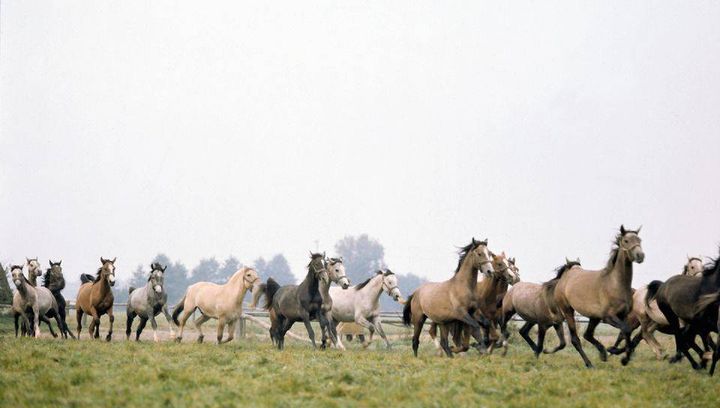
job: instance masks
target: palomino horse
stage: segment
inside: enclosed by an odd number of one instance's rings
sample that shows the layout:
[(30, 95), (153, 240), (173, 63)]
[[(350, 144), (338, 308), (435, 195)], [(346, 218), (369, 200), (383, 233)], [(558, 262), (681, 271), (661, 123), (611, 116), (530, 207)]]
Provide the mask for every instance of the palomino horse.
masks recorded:
[[(706, 345), (710, 343), (710, 333), (719, 331), (718, 307), (720, 302), (720, 256), (706, 266), (700, 279), (684, 275), (677, 275), (672, 277), (665, 282), (654, 281), (649, 284), (646, 300), (648, 305), (654, 298), (659, 308), (669, 323), (669, 331), (675, 336), (676, 348), (676, 353), (685, 355), (694, 369), (699, 369), (704, 366), (696, 363), (688, 351), (689, 344), (696, 335), (700, 335)], [(716, 347), (710, 372), (712, 376), (717, 361), (720, 357), (720, 340)], [(685, 329), (681, 328), (680, 323), (681, 318), (686, 324)]]
[(74, 340), (75, 336), (68, 327), (66, 319), (66, 301), (61, 292), (65, 287), (65, 281), (61, 265), (62, 261), (54, 262), (49, 259), (50, 268), (47, 269), (43, 280), (43, 286), (49, 290), (54, 297), (58, 305), (58, 310), (61, 320), (64, 324), (64, 327), (60, 329), (65, 339), (69, 334)]
[(115, 284), (115, 264), (116, 258), (110, 260), (100, 257), (101, 267), (98, 269), (96, 277), (88, 274), (81, 275), (81, 283), (76, 300), (77, 338), (80, 339), (82, 324), (82, 318), (83, 314), (89, 314), (93, 319), (89, 326), (89, 334), (96, 339), (100, 337), (100, 317), (105, 314), (108, 315), (110, 324), (108, 333), (106, 337), (106, 341), (111, 341), (114, 321), (113, 307), (114, 297), (111, 287)]
[(329, 322), (322, 310), (323, 301), (319, 288), (319, 281), (329, 286), (330, 280), (324, 260), (324, 254), (311, 253), (311, 259), (307, 267), (308, 271), (304, 280), (298, 285), (289, 285), (281, 287), (274, 279), (269, 278), (264, 288), (265, 302), (264, 308), (268, 310), (271, 322), (270, 335), (272, 340), (281, 351), (284, 347), (284, 338), (286, 333), (295, 322), (303, 321), (314, 348), (317, 348), (313, 329), (310, 322), (317, 318), (320, 322), (321, 328), (327, 328)]
[(151, 270), (147, 284), (141, 288), (129, 287), (129, 296), (127, 310), (126, 339), (129, 339), (132, 327), (132, 322), (136, 316), (140, 318), (140, 322), (137, 329), (136, 336), (137, 342), (148, 320), (150, 320), (153, 331), (153, 338), (156, 343), (158, 341), (157, 330), (157, 323), (155, 318), (159, 313), (163, 313), (170, 327), (170, 337), (174, 339), (175, 335), (172, 327), (173, 323), (167, 307), (167, 294), (164, 290), (164, 273), (167, 267), (164, 267), (158, 263), (152, 263)]
[[(13, 297), (12, 310), (13, 310), (15, 326), (15, 335), (18, 336), (18, 331), (19, 327), (18, 320), (22, 318), (24, 326), (28, 328), (27, 333), (36, 337), (40, 334), (39, 327), (39, 323), (46, 314), (55, 318), (59, 328), (65, 327), (59, 315), (57, 303), (49, 290), (43, 287), (33, 287), (23, 273), (23, 265), (11, 265), (11, 276), (14, 284), (17, 290)], [(32, 323), (30, 319), (28, 315), (32, 315)], [(58, 336), (53, 333), (54, 338)]]
[[(569, 269), (580, 265), (580, 260), (572, 261), (566, 258), (566, 263), (556, 269), (556, 278), (541, 284), (526, 282), (517, 283), (507, 293), (503, 300), (502, 311), (503, 355), (507, 354), (508, 340), (507, 324), (514, 314), (518, 314), (525, 322), (519, 332), (538, 358), (541, 351), (550, 354), (563, 349), (566, 345), (563, 327), (563, 316), (557, 309), (554, 299), (554, 290), (560, 276)], [(551, 351), (544, 351), (544, 341), (546, 332), (551, 327), (555, 328), (560, 344)], [(529, 337), (529, 333), (534, 325), (538, 325), (538, 337), (537, 344)]]
[[(577, 331), (574, 313), (576, 311), (590, 319), (583, 337), (596, 347), (602, 361), (607, 361), (607, 350), (594, 336), (595, 327), (602, 321), (608, 323), (620, 329), (627, 344), (630, 344), (631, 328), (626, 319), (632, 308), (632, 290), (633, 262), (642, 263), (645, 257), (639, 235), (640, 228), (636, 231), (626, 230), (622, 225), (605, 268), (595, 271), (589, 271), (580, 266), (567, 269), (560, 275), (554, 293), (555, 301), (567, 324), (571, 335), (571, 342), (583, 359), (587, 368), (591, 368), (592, 364), (583, 350)], [(629, 347), (621, 362), (624, 366), (630, 361), (632, 351)]]
[(477, 301), (475, 291), (477, 284), (478, 271), (488, 275), (494, 271), (491, 257), (487, 248), (487, 241), (477, 241), (473, 238), (470, 244), (461, 249), (459, 262), (453, 277), (446, 281), (438, 283), (427, 283), (422, 285), (408, 298), (403, 311), (403, 321), (406, 326), (413, 325), (414, 329), (412, 345), (416, 358), (419, 345), (419, 339), (425, 321), (428, 317), (434, 322), (440, 325), (441, 332), (440, 345), (448, 357), (452, 357), (452, 352), (448, 343), (449, 323), (460, 321), (469, 325), (472, 329), (472, 335), (481, 344), (480, 326), (473, 316), (477, 308)]
[[(519, 281), (519, 276), (515, 274), (504, 252), (500, 255), (496, 255), (491, 252), (490, 254), (493, 260), (493, 272), (490, 277), (482, 276), (479, 279), (475, 288), (475, 293), (477, 301), (477, 308), (473, 316), (480, 324), (484, 332), (484, 342), (477, 345), (481, 348), (488, 347), (484, 352), (491, 353), (498, 338), (497, 329), (500, 315), (498, 310), (509, 284), (513, 284)], [(471, 327), (461, 322), (455, 322), (449, 325), (449, 330), (453, 337), (454, 347), (450, 349), (455, 353), (467, 352), (470, 346)], [(436, 347), (440, 350), (440, 345), (436, 338), (436, 323), (430, 324), (429, 335), (435, 342)]]
[[(211, 318), (218, 319), (217, 336), (218, 345), (234, 339), (235, 331), (235, 325), (238, 319), (242, 317), (242, 304), (245, 294), (260, 282), (256, 271), (249, 267), (242, 267), (230, 277), (227, 283), (220, 285), (209, 282), (199, 282), (189, 286), (181, 301), (174, 308), (172, 319), (179, 328), (179, 333), (176, 341), (181, 343), (186, 322), (196, 309), (200, 310), (201, 316), (194, 320), (195, 326), (199, 333), (197, 342), (202, 344), (204, 337), (201, 326)], [(228, 324), (228, 336), (226, 340), (222, 341), (225, 325)], [(182, 312), (183, 315), (178, 321), (178, 317)]]
[[(667, 333), (669, 323), (658, 307), (657, 303), (654, 299), (646, 306), (645, 301), (649, 287), (645, 285), (636, 290), (633, 295), (633, 308), (629, 317), (629, 321), (634, 330), (640, 326), (640, 332), (636, 334), (632, 341), (631, 347), (635, 348), (643, 338), (653, 350), (658, 360), (661, 360), (666, 357), (664, 350), (653, 334), (657, 330)], [(700, 277), (704, 269), (704, 266), (700, 257), (692, 257), (688, 256), (687, 262), (683, 268), (682, 275)], [(607, 350), (613, 354), (620, 354), (624, 352), (624, 348), (619, 347), (624, 337), (620, 334), (617, 339), (615, 345)], [(690, 344), (694, 349), (698, 350), (697, 346), (694, 341)], [(681, 359), (681, 355), (675, 357)]]
[[(345, 290), (335, 287), (330, 288), (330, 295), (333, 299), (332, 312), (333, 326), (340, 322), (354, 322), (369, 330), (370, 335), (367, 343), (362, 344), (365, 348), (371, 344), (373, 335), (376, 330), (386, 344), (386, 348), (390, 349), (390, 344), (381, 325), (379, 298), (384, 291), (397, 302), (402, 298), (397, 277), (390, 269), (376, 271), (376, 275), (353, 287)], [(345, 349), (340, 337), (338, 337), (338, 345), (341, 349)]]

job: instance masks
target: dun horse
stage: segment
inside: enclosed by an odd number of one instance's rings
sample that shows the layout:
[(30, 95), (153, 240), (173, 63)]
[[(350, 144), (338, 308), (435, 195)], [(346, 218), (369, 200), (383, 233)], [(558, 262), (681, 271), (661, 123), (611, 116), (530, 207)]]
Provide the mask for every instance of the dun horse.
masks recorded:
[(164, 315), (170, 327), (170, 335), (173, 339), (175, 336), (172, 326), (173, 323), (167, 307), (167, 295), (164, 284), (164, 273), (167, 267), (164, 267), (158, 263), (152, 263), (151, 270), (147, 284), (141, 288), (129, 287), (129, 296), (127, 310), (126, 339), (129, 339), (132, 327), (132, 322), (136, 316), (140, 318), (140, 322), (137, 329), (136, 336), (137, 342), (148, 320), (150, 320), (153, 331), (153, 338), (156, 343), (158, 341), (156, 316), (162, 312)]
[[(398, 284), (397, 276), (389, 270), (380, 270), (372, 277), (352, 288), (345, 290), (335, 287), (330, 288), (330, 295), (333, 300), (332, 309), (333, 327), (339, 322), (354, 322), (369, 330), (370, 335), (367, 343), (364, 342), (363, 347), (371, 345), (374, 332), (378, 333), (385, 342), (387, 348), (390, 349), (390, 344), (385, 334), (381, 324), (379, 299), (384, 291), (397, 302), (402, 296)], [(345, 349), (341, 340), (338, 336), (338, 347)]]
[[(632, 290), (633, 262), (642, 263), (645, 257), (638, 231), (630, 231), (621, 226), (606, 266), (603, 270), (589, 271), (579, 266), (568, 269), (558, 276), (559, 280), (554, 292), (555, 301), (567, 324), (571, 335), (571, 342), (583, 359), (587, 368), (591, 368), (592, 364), (583, 350), (577, 331), (574, 313), (576, 311), (590, 319), (583, 337), (598, 349), (602, 361), (607, 361), (607, 350), (594, 336), (595, 329), (601, 321), (612, 325), (620, 329), (627, 344), (630, 344), (631, 328), (626, 319), (632, 308)], [(632, 351), (629, 347), (621, 362), (625, 366), (630, 360)]]
[(445, 282), (423, 284), (408, 298), (403, 311), (403, 323), (408, 326), (413, 325), (414, 330), (412, 344), (413, 352), (416, 357), (419, 344), (419, 339), (425, 321), (428, 317), (440, 326), (441, 331), (440, 345), (448, 357), (453, 357), (448, 342), (449, 324), (458, 321), (468, 324), (472, 330), (472, 334), (478, 343), (482, 343), (480, 332), (480, 326), (473, 316), (478, 306), (475, 291), (477, 283), (478, 271), (489, 276), (494, 271), (491, 258), (487, 246), (487, 241), (476, 241), (473, 237), (472, 242), (460, 250), (460, 258), (454, 276)]
[[(502, 311), (503, 354), (506, 354), (508, 345), (508, 332), (506, 328), (508, 323), (514, 314), (518, 314), (525, 322), (519, 331), (521, 335), (531, 348), (537, 358), (541, 352), (551, 354), (563, 349), (566, 345), (563, 327), (563, 316), (557, 309), (554, 299), (554, 290), (560, 276), (569, 269), (580, 265), (580, 260), (572, 261), (566, 258), (566, 263), (556, 269), (556, 278), (541, 284), (526, 282), (517, 283), (507, 293), (503, 300)], [(551, 351), (544, 351), (544, 341), (546, 332), (550, 327), (555, 328), (560, 344)], [(529, 333), (534, 325), (538, 325), (538, 337), (537, 344), (530, 338)]]
[(298, 285), (289, 285), (281, 287), (273, 279), (269, 278), (264, 289), (265, 301), (265, 307), (268, 311), (271, 321), (270, 335), (272, 340), (281, 351), (284, 347), (284, 340), (285, 334), (295, 322), (303, 321), (314, 348), (317, 348), (313, 329), (310, 322), (315, 319), (319, 320), (321, 328), (327, 328), (329, 322), (322, 310), (323, 300), (319, 290), (319, 281), (329, 286), (330, 280), (325, 264), (323, 254), (311, 253), (311, 259), (307, 267), (308, 271), (304, 280)]
[(76, 300), (77, 338), (79, 339), (81, 334), (83, 314), (89, 314), (92, 318), (89, 327), (89, 333), (91, 338), (100, 338), (100, 317), (106, 313), (109, 318), (109, 330), (105, 341), (111, 341), (114, 321), (113, 307), (114, 297), (111, 287), (115, 284), (115, 264), (116, 258), (111, 260), (100, 257), (101, 266), (94, 277), (88, 274), (81, 275), (81, 284)]
[[(243, 267), (230, 277), (227, 283), (220, 285), (209, 282), (199, 282), (189, 286), (181, 301), (176, 305), (171, 318), (179, 328), (179, 333), (176, 341), (181, 343), (186, 322), (197, 308), (202, 314), (194, 320), (195, 326), (199, 333), (197, 341), (202, 344), (204, 337), (201, 326), (211, 318), (218, 319), (217, 336), (218, 345), (233, 340), (235, 333), (235, 325), (238, 319), (242, 317), (242, 304), (245, 294), (260, 282), (256, 271), (248, 267)], [(228, 324), (228, 337), (223, 341), (224, 328)], [(178, 320), (178, 317), (182, 312), (183, 316)]]

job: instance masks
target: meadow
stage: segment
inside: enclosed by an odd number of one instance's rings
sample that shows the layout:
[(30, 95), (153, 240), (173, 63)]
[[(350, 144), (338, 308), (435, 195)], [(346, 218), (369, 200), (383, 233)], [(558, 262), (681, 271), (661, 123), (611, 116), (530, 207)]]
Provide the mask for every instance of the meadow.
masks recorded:
[[(161, 344), (149, 341), (153, 332), (147, 328), (140, 343), (124, 341), (124, 316), (117, 314), (113, 343), (89, 340), (85, 331), (82, 341), (50, 339), (45, 328), (41, 339), (14, 338), (12, 319), (6, 315), (0, 316), (0, 403), (1, 407), (88, 406), (145, 406), (152, 407), (221, 406), (394, 406), (550, 406), (717, 407), (720, 402), (720, 379), (692, 371), (687, 363), (671, 366), (665, 361), (656, 361), (648, 347), (642, 344), (629, 367), (622, 367), (617, 356), (602, 364), (589, 344), (584, 345), (597, 368), (586, 370), (572, 346), (554, 355), (543, 355), (537, 361), (516, 333), (513, 337), (508, 355), (479, 356), (477, 352), (453, 359), (437, 357), (433, 345), (426, 339), (421, 347), (419, 359), (412, 357), (408, 329), (387, 327), (394, 342), (392, 350), (385, 350), (378, 340), (367, 351), (354, 341), (345, 352), (336, 350), (314, 351), (308, 343), (289, 339), (286, 350), (279, 352), (272, 347), (263, 330), (250, 324), (245, 338), (220, 346), (211, 341), (201, 344), (190, 341), (179, 344), (168, 340), (169, 333), (164, 330)], [(603, 341), (609, 342), (613, 335), (611, 329), (604, 329)], [(206, 339), (214, 338), (214, 327), (208, 327)], [(669, 348), (672, 340), (662, 335), (662, 340)], [(555, 345), (554, 333), (548, 335), (549, 343)], [(295, 333), (304, 334), (302, 327), (295, 327)], [(167, 331), (167, 325), (161, 318), (159, 324)], [(76, 326), (72, 317), (70, 327)]]

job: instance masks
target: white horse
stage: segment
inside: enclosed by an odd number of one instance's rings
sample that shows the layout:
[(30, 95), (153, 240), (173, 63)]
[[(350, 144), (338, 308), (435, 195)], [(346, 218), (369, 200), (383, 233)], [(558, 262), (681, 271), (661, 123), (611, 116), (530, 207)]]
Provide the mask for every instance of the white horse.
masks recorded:
[[(384, 291), (396, 301), (401, 301), (402, 296), (398, 284), (397, 276), (390, 270), (380, 271), (364, 282), (346, 290), (335, 287), (330, 287), (330, 295), (333, 299), (332, 310), (333, 325), (342, 322), (354, 322), (369, 330), (370, 336), (364, 347), (368, 346), (372, 341), (372, 337), (375, 331), (385, 340), (386, 347), (390, 349), (390, 344), (381, 325), (379, 298)], [(338, 347), (344, 350), (345, 348), (338, 336)]]

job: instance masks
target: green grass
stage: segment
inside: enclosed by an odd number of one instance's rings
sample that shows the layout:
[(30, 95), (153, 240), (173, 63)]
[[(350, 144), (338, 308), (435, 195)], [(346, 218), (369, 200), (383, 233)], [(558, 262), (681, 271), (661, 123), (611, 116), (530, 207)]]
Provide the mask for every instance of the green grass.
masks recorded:
[[(555, 355), (542, 356), (537, 361), (515, 335), (507, 357), (496, 355), (482, 357), (473, 352), (464, 357), (450, 359), (437, 357), (431, 344), (423, 343), (420, 358), (413, 358), (405, 329), (392, 329), (396, 333), (406, 333), (394, 341), (394, 349), (387, 351), (378, 347), (366, 351), (353, 342), (346, 353), (334, 350), (316, 351), (303, 342), (291, 341), (285, 351), (278, 352), (261, 336), (263, 331), (252, 329), (249, 338), (219, 346), (213, 343), (124, 342), (124, 319), (116, 318), (116, 340), (110, 343), (85, 339), (79, 342), (50, 339), (14, 339), (11, 318), (0, 315), (0, 407), (51, 406), (311, 406), (496, 406), (668, 406), (717, 407), (720, 402), (720, 377), (711, 378), (705, 373), (694, 373), (687, 363), (673, 365), (655, 360), (647, 346), (642, 344), (629, 367), (622, 367), (616, 356), (606, 363), (600, 362), (594, 349), (586, 343), (586, 351), (598, 368), (591, 370), (585, 369), (578, 355), (571, 347)], [(207, 330), (206, 339), (214, 339), (214, 331)], [(556, 341), (552, 333), (548, 340)]]

